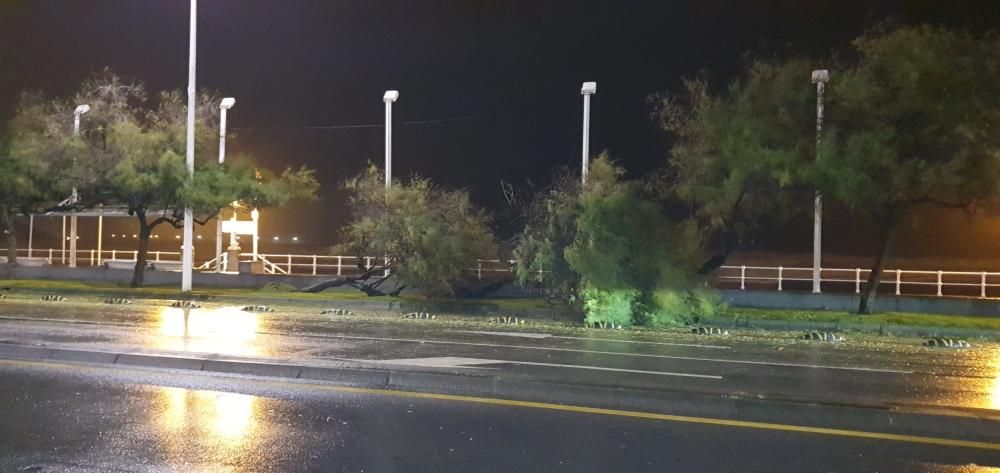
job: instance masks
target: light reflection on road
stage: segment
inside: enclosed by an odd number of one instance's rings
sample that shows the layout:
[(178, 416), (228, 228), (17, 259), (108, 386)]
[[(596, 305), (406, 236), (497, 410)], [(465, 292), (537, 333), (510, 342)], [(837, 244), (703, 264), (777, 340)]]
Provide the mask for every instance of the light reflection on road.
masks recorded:
[(186, 309), (163, 307), (158, 312), (160, 338), (158, 348), (176, 351), (202, 352), (244, 356), (255, 356), (264, 355), (256, 341), (260, 321), (258, 314), (243, 311), (237, 307), (226, 307), (211, 309)]
[(250, 395), (201, 390), (193, 390), (171, 387), (160, 387), (163, 398), (163, 408), (157, 413), (159, 424), (170, 438), (178, 438), (178, 445), (182, 446), (186, 439), (195, 438), (200, 442), (207, 442), (215, 448), (241, 450), (246, 447), (245, 443), (255, 436), (258, 419), (258, 398)]

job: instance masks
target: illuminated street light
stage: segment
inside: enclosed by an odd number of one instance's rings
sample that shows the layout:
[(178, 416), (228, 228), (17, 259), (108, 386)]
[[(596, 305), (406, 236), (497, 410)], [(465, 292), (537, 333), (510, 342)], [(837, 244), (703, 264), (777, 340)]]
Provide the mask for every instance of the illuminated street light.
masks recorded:
[(590, 124), (590, 99), (592, 95), (596, 94), (597, 82), (584, 82), (581, 88), (581, 92), (584, 101), (583, 118), (582, 160), (582, 175), (581, 182), (585, 185), (589, 168), (589, 146)]
[[(196, 91), (197, 12), (197, 0), (190, 0), (189, 45), (189, 59), (187, 119), (186, 140), (186, 165), (189, 176), (193, 176), (194, 171)], [(182, 292), (190, 292), (192, 288), (193, 270), (193, 215), (191, 207), (185, 207), (184, 212), (184, 219), (182, 253)]]
[[(70, 245), (69, 266), (73, 268), (77, 267), (77, 246), (76, 242), (77, 238), (78, 219), (74, 212), (72, 212), (70, 222)], [(81, 104), (76, 107), (74, 111), (74, 137), (79, 136), (81, 116), (90, 111), (90, 106), (86, 104)], [(72, 192), (71, 202), (74, 206), (78, 201), (78, 189), (74, 185)], [(65, 227), (65, 215), (63, 218), (64, 229)], [(65, 243), (62, 250), (65, 251)], [(74, 155), (74, 166), (76, 164)]]
[(295, 236), (291, 239), (294, 241), (298, 241), (300, 239), (296, 236)]
[(275, 241), (279, 241), (279, 237), (278, 236), (274, 236), (273, 239)]
[[(222, 100), (220, 104), (220, 123), (219, 146), (219, 162), (221, 166), (225, 161), (226, 130), (227, 116), (227, 111), (235, 105), (235, 98), (231, 97), (227, 97)], [(221, 212), (216, 219), (217, 224), (216, 233), (216, 243), (215, 254), (216, 258), (215, 271), (219, 273), (222, 269), (222, 233)]]
[(389, 90), (384, 93), (383, 99), (385, 103), (385, 184), (387, 192), (390, 189), (392, 177), (392, 163), (391, 159), (392, 149), (392, 104), (398, 100), (400, 93), (396, 90)]
[[(818, 189), (814, 196), (814, 231), (813, 254), (813, 284), (812, 293), (821, 293), (821, 251), (822, 229), (822, 197)], [(828, 70), (813, 70), (811, 80), (816, 84), (817, 90), (816, 139), (816, 147), (817, 161), (819, 157), (823, 119), (824, 95), (825, 85), (829, 80), (829, 74)]]

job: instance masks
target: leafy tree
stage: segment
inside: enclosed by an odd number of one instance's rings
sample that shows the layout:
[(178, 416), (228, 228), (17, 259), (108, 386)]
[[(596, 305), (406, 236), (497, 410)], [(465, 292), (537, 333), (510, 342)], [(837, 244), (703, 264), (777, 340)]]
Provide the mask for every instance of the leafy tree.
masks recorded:
[(523, 231), (516, 237), (513, 255), (517, 262), (516, 277), (519, 283), (528, 287), (540, 287), (549, 298), (572, 302), (577, 301), (580, 278), (570, 267), (565, 258), (565, 250), (576, 240), (577, 222), (581, 210), (579, 177), (563, 170), (555, 174), (551, 185), (535, 193), (524, 211), (525, 221)]
[[(352, 220), (342, 229), (343, 238), (342, 249), (361, 256), (388, 255), (390, 272), (401, 281), (402, 287), (416, 286), (429, 295), (444, 296), (453, 295), (458, 284), (468, 277), (469, 264), (479, 258), (493, 258), (497, 252), (497, 246), (489, 227), (489, 219), (486, 213), (473, 205), (467, 192), (443, 189), (425, 178), (413, 177), (407, 182), (393, 182), (391, 190), (387, 192), (384, 186), (384, 176), (379, 168), (370, 164), (367, 169), (345, 183)], [(386, 279), (380, 279), (375, 284), (365, 288), (370, 295), (381, 294), (377, 288)]]
[(832, 73), (827, 113), (830, 132), (824, 139), (825, 144), (814, 177), (822, 192), (874, 219), (878, 248), (858, 311), (869, 313), (885, 259), (889, 251), (893, 230), (904, 214), (918, 205), (929, 205), (974, 210), (997, 198), (1000, 174), (1000, 37), (993, 33), (979, 38), (967, 33), (926, 26), (869, 33), (853, 41), (854, 54), (851, 67)]
[(750, 64), (744, 78), (734, 81), (718, 94), (711, 93), (709, 84), (703, 79), (685, 80), (686, 93), (679, 95), (658, 94), (652, 98), (660, 124), (673, 138), (670, 160), (655, 184), (669, 199), (680, 203), (700, 230), (701, 246), (714, 250), (712, 256), (701, 264), (700, 273), (707, 274), (723, 264), (730, 253), (750, 241), (757, 230), (781, 224), (803, 210), (800, 202), (809, 202), (813, 190), (801, 173), (814, 159), (815, 92), (808, 82), (811, 66), (806, 60), (794, 59), (783, 63), (755, 61)]
[[(140, 225), (137, 259), (132, 281), (133, 286), (141, 286), (147, 261), (149, 237), (156, 226), (166, 224), (179, 228), (183, 225), (184, 207), (191, 208), (199, 225), (218, 215), (219, 210), (234, 201), (242, 201), (253, 207), (280, 205), (293, 198), (313, 198), (318, 186), (310, 169), (289, 169), (279, 176), (259, 173), (244, 158), (234, 157), (223, 166), (212, 159), (197, 159), (194, 177), (189, 176), (185, 163), (186, 135), (186, 104), (179, 92), (162, 92), (152, 108), (142, 83), (126, 83), (107, 70), (86, 80), (71, 103), (90, 103), (91, 110), (78, 138), (55, 126), (22, 137), (25, 143), (40, 141), (51, 143), (56, 150), (73, 157), (71, 180), (80, 190), (82, 201), (76, 206), (84, 208), (99, 204), (123, 205)], [(198, 156), (214, 156), (217, 118), (217, 97), (201, 93), (197, 109), (195, 151)], [(50, 107), (59, 114), (67, 109), (65, 103), (56, 102)]]
[[(586, 323), (609, 322), (618, 325), (627, 325), (634, 322), (645, 323), (648, 315), (656, 310), (656, 302), (653, 295), (658, 289), (684, 289), (690, 285), (690, 272), (685, 269), (683, 251), (690, 246), (680, 242), (683, 232), (665, 216), (656, 202), (642, 194), (639, 182), (623, 180), (624, 169), (614, 165), (605, 153), (591, 162), (588, 180), (580, 197), (580, 212), (576, 224), (576, 238), (565, 250), (565, 258), (571, 268), (582, 280)], [(632, 320), (626, 323), (621, 319), (621, 313), (632, 313)], [(627, 312), (624, 305), (630, 306)]]

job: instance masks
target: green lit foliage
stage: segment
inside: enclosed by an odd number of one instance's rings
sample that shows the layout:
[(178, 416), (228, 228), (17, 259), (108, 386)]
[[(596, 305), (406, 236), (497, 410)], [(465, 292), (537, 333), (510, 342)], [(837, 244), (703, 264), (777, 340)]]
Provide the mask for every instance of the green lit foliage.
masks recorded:
[(425, 294), (433, 296), (452, 296), (457, 285), (469, 277), (468, 267), (477, 259), (491, 259), (497, 255), (497, 245), (490, 229), (488, 215), (473, 204), (465, 191), (443, 189), (425, 178), (415, 177), (406, 182), (394, 181), (390, 191), (385, 190), (383, 171), (370, 164), (365, 170), (345, 183), (344, 188), (349, 193), (348, 203), (352, 219), (342, 230), (342, 243), (336, 251), (344, 251), (363, 256), (389, 255), (391, 273), (399, 279), (402, 285), (420, 288)]
[[(578, 274), (586, 290), (582, 293), (586, 322), (591, 323), (604, 321), (622, 325), (648, 322), (648, 314), (657, 313), (656, 290), (669, 289), (684, 291), (695, 282), (684, 252), (691, 246), (682, 240), (688, 234), (679, 226), (667, 219), (657, 204), (643, 193), (639, 182), (623, 180), (624, 170), (611, 162), (605, 154), (592, 161), (587, 183), (580, 198), (580, 210), (575, 240), (565, 251), (565, 257), (571, 269)], [(620, 317), (626, 302), (630, 307), (630, 319), (626, 324)]]

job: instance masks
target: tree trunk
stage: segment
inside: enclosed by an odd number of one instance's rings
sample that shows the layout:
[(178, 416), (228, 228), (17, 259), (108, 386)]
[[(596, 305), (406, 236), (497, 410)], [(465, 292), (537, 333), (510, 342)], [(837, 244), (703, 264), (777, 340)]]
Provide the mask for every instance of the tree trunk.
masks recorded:
[(881, 275), (886, 257), (888, 255), (891, 238), (892, 230), (896, 220), (895, 216), (891, 216), (881, 223), (878, 233), (878, 251), (871, 268), (866, 285), (859, 301), (858, 314), (871, 314), (873, 309), (872, 305), (876, 296), (879, 284), (878, 282)]
[(17, 265), (17, 256), (16, 247), (17, 243), (14, 225), (14, 218), (7, 206), (0, 206), (0, 225), (2, 228), (5, 235), (5, 241), (7, 249), (7, 261), (9, 265)]
[(139, 244), (137, 254), (136, 263), (131, 284), (131, 287), (140, 287), (143, 285), (144, 275), (148, 258), (148, 245), (152, 227), (147, 224), (144, 213), (136, 213), (140, 223)]

